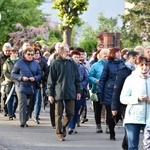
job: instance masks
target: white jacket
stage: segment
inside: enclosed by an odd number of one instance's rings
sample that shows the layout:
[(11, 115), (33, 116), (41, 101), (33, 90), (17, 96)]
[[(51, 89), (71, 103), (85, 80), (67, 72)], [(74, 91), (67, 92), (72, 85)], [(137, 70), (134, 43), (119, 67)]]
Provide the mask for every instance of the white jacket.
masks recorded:
[(128, 123), (139, 124), (148, 124), (148, 123), (150, 120), (150, 104), (146, 102), (141, 102), (143, 101), (138, 100), (138, 97), (142, 95), (148, 95), (149, 98), (150, 96), (150, 77), (143, 79), (145, 78), (140, 77), (136, 71), (134, 71), (131, 75), (126, 78), (123, 88), (121, 93), (120, 98), (121, 103), (126, 104), (127, 106), (124, 120), (124, 124)]

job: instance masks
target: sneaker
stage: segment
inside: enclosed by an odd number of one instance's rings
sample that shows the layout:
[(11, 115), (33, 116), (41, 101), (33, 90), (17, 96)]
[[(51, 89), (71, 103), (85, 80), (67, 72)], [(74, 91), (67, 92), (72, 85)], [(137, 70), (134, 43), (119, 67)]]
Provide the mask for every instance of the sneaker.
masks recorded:
[(76, 134), (78, 132), (76, 130), (70, 129), (69, 128), (68, 134)]
[(102, 128), (100, 124), (95, 125), (97, 126), (96, 129), (96, 133), (103, 133), (103, 132)]
[(37, 124), (40, 124), (39, 120), (34, 118), (34, 122)]
[(81, 121), (81, 123), (89, 122), (88, 121), (88, 119), (87, 118), (83, 118)]
[(65, 139), (63, 135), (62, 134), (58, 134), (57, 138), (58, 138), (59, 141), (65, 141)]

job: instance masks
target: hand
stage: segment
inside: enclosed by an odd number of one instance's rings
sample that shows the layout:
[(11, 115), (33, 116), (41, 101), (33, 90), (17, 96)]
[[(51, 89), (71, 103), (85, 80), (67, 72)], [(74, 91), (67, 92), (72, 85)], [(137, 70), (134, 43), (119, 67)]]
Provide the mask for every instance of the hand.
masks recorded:
[(116, 116), (117, 114), (117, 110), (113, 110), (112, 113), (113, 116)]
[(138, 99), (141, 101), (147, 101), (148, 97), (147, 95), (141, 95), (141, 97), (140, 95)]
[(77, 100), (80, 100), (81, 98), (81, 94), (79, 93), (77, 93)]
[(54, 98), (51, 96), (49, 96), (48, 99), (52, 105), (54, 102)]
[(29, 80), (28, 77), (23, 76), (22, 79), (24, 81), (28, 81)]
[(98, 84), (99, 82), (99, 80), (95, 80), (95, 84)]
[(31, 82), (35, 81), (35, 78), (34, 77), (30, 77), (29, 79)]

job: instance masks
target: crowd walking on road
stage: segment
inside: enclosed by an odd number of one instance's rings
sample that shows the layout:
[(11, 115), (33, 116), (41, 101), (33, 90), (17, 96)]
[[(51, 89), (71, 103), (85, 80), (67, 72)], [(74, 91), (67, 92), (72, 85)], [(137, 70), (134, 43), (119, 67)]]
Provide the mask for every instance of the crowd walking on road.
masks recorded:
[(86, 50), (80, 47), (72, 47), (65, 43), (61, 42), (56, 42), (50, 47), (43, 45), (38, 41), (31, 43), (28, 41), (24, 41), (20, 46), (12, 45), (8, 42), (4, 44), (0, 53), (0, 110), (4, 117), (7, 117), (10, 122), (16, 119), (16, 110), (19, 109), (19, 119), (18, 126), (23, 129), (26, 127), (31, 127), (27, 120), (32, 120), (38, 126), (42, 121), (40, 121), (40, 116), (41, 108), (45, 109), (46, 106), (50, 107), (50, 122), (51, 126), (56, 132), (56, 137), (58, 141), (66, 141), (66, 136), (76, 134), (78, 133), (77, 127), (81, 126), (88, 121), (87, 114), (88, 112), (86, 102), (89, 99), (93, 113), (93, 117), (95, 121), (95, 133), (101, 134), (104, 130), (102, 127), (102, 123), (106, 124), (105, 132), (108, 136), (109, 140), (114, 141), (117, 139), (117, 132), (115, 132), (115, 127), (119, 121), (123, 121), (122, 125), (124, 128), (124, 137), (122, 137), (122, 145), (120, 145), (120, 149), (129, 150), (139, 150), (140, 131), (144, 133), (143, 146), (145, 150), (150, 150), (150, 46), (144, 47), (138, 45), (132, 51), (126, 48), (122, 49), (118, 47), (104, 48), (104, 44), (98, 43), (96, 49), (91, 56), (87, 55)]

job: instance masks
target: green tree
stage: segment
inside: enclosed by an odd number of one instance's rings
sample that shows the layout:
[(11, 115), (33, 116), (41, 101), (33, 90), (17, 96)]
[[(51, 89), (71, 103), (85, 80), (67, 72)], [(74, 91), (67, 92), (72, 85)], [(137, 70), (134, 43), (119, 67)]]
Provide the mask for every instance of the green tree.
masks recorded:
[(110, 32), (119, 32), (120, 31), (120, 27), (117, 26), (118, 21), (117, 17), (115, 18), (111, 18), (113, 17), (108, 18), (104, 16), (103, 12), (100, 12), (98, 16), (98, 23), (99, 27), (98, 28), (99, 32), (100, 32), (106, 29)]
[(72, 31), (75, 25), (81, 26), (82, 22), (80, 18), (79, 17), (85, 10), (86, 12), (89, 2), (88, 4), (88, 0), (53, 0), (53, 8), (58, 10), (58, 16), (61, 22), (62, 22), (61, 27), (62, 32), (63, 30), (63, 42), (68, 43), (68, 45), (71, 45), (71, 39)]
[(83, 31), (81, 37), (82, 37), (79, 43), (79, 46), (83, 48), (88, 54), (92, 54), (91, 53), (94, 48), (96, 48), (97, 43), (97, 39), (96, 34), (97, 36), (97, 30), (93, 29), (90, 25), (87, 24), (83, 26)]
[(127, 9), (128, 13), (126, 14), (121, 16), (121, 17), (123, 20), (123, 28), (124, 34), (123, 41), (127, 43), (130, 43), (130, 41), (132, 45), (141, 44), (142, 44), (143, 40), (145, 42), (150, 42), (150, 8), (150, 1), (146, 0), (125, 0), (128, 2), (134, 5), (133, 6), (131, 9)]
[(8, 41), (8, 33), (15, 31), (16, 31), (15, 27), (12, 25), (19, 23), (23, 25), (24, 27), (31, 26), (31, 25), (37, 27), (41, 24), (42, 24), (45, 19), (44, 18), (42, 14), (42, 11), (38, 9), (38, 6), (40, 6), (44, 0), (0, 0), (0, 12), (2, 16), (0, 23), (0, 34), (1, 32), (0, 41), (1, 46), (4, 42)]

